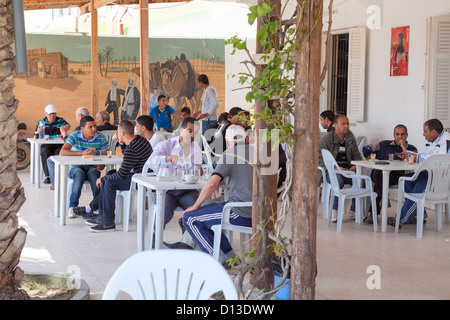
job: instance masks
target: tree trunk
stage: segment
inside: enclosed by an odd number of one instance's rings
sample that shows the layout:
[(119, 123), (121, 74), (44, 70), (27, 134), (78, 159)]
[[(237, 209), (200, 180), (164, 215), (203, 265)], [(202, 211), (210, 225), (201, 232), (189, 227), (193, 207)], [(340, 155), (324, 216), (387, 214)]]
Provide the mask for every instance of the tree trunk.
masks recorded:
[[(255, 120), (255, 135), (256, 163), (254, 167), (252, 210), (252, 216), (253, 234), (258, 233), (257, 229), (261, 221), (268, 222), (274, 214), (274, 220), (276, 220), (277, 204), (277, 167), (274, 173), (268, 172), (274, 170), (267, 170), (274, 163), (262, 164), (260, 156), (264, 154), (265, 158), (273, 158), (265, 152), (271, 150), (270, 142), (263, 142), (263, 130), (268, 128), (264, 120)], [(260, 240), (261, 235), (257, 235), (253, 238), (252, 245), (252, 249), (257, 250), (259, 254), (265, 255), (263, 262), (255, 267), (249, 278), (252, 284), (261, 289), (269, 289), (273, 288), (273, 271), (271, 263), (273, 255), (267, 254), (267, 246), (271, 243), (268, 238), (266, 242)], [(259, 7), (266, 1), (270, 6), (276, 5), (271, 18), (275, 20), (279, 19), (281, 4), (281, 0), (258, 0)], [(262, 106), (261, 102), (255, 103), (255, 113), (261, 114), (264, 108), (269, 106)], [(264, 49), (258, 41), (256, 48), (256, 53), (263, 53)], [(268, 232), (274, 232), (274, 225), (271, 223), (265, 226)], [(255, 72), (257, 77), (265, 67), (261, 65)], [(260, 30), (262, 26), (262, 20), (258, 18), (257, 25), (257, 29)], [(264, 242), (266, 247), (261, 247)], [(278, 152), (277, 148), (276, 150), (272, 152)], [(278, 166), (278, 163), (274, 165)]]
[(293, 181), (292, 224), (293, 246), (291, 277), (291, 300), (313, 300), (315, 295), (316, 259), (316, 226), (317, 210), (316, 205), (317, 189), (319, 118), (320, 70), (322, 23), (322, 0), (304, 0), (303, 12), (297, 12), (297, 17), (302, 20), (299, 29), (299, 42), (303, 44), (297, 57), (295, 108), (295, 134), (297, 138), (295, 142), (293, 162), (299, 165), (294, 166)]
[(11, 0), (0, 0), (0, 299), (28, 299), (27, 294), (18, 288), (23, 276), (23, 272), (18, 265), (27, 234), (24, 228), (18, 228), (18, 222), (17, 213), (25, 201), (24, 191), (16, 171), (17, 156), (16, 152), (17, 128), (18, 122), (14, 115), (18, 106), (18, 102), (15, 98), (13, 92), (14, 85), (13, 74), (15, 66), (11, 45), (14, 41), (14, 36)]

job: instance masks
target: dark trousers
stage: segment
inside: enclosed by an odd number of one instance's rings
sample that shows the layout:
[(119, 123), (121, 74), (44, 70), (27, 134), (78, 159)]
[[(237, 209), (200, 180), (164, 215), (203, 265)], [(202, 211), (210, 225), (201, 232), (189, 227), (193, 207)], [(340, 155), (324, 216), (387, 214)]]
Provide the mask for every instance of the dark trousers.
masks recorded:
[(165, 198), (165, 205), (164, 226), (173, 218), (174, 212), (177, 207), (181, 207), (184, 210), (193, 205), (197, 199), (199, 194), (199, 190), (171, 190), (167, 192)]
[(123, 179), (110, 178), (105, 181), (100, 187), (99, 200), (99, 214), (102, 218), (104, 223), (111, 223), (115, 221), (115, 214), (116, 192), (118, 190), (122, 191), (125, 190), (129, 190), (130, 188), (132, 177), (134, 175), (129, 175)]
[(47, 160), (50, 156), (55, 155), (59, 155), (60, 151), (62, 147), (61, 145), (47, 145), (43, 144), (41, 147), (41, 159), (43, 170), (45, 177), (49, 177), (50, 176), (47, 164)]
[[(376, 202), (377, 212), (378, 216), (380, 214), (382, 198), (382, 189), (383, 181), (382, 172), (383, 171), (374, 169), (371, 173), (371, 177), (373, 185), (374, 192), (377, 193)], [(405, 175), (404, 171), (391, 171), (389, 177), (389, 186), (396, 185), (398, 184), (398, 181), (400, 177)], [(370, 210), (372, 213), (372, 208)]]

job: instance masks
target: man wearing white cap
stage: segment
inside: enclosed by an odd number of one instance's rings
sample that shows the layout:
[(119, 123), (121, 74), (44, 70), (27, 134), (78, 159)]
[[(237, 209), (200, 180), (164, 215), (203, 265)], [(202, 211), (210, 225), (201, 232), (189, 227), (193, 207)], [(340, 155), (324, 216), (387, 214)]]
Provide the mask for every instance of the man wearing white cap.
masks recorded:
[[(221, 224), (222, 212), (226, 202), (202, 205), (215, 191), (219, 186), (222, 181), (226, 181), (228, 202), (247, 202), (252, 201), (253, 166), (250, 159), (254, 155), (250, 145), (245, 144), (246, 133), (243, 127), (236, 125), (230, 125), (227, 130), (225, 137), (228, 148), (222, 155), (211, 177), (205, 185), (195, 203), (183, 212), (183, 223), (186, 229), (201, 250), (207, 253), (211, 254), (213, 250), (213, 234), (211, 230), (212, 225)], [(247, 207), (243, 208), (233, 208), (229, 218), (232, 224), (249, 227), (252, 225), (251, 212), (251, 208)], [(221, 246), (221, 252), (219, 260), (223, 264), (227, 259), (235, 256), (231, 246), (227, 238), (222, 235)]]
[[(67, 136), (67, 131), (71, 128), (68, 122), (62, 118), (57, 116), (57, 112), (56, 107), (52, 104), (48, 104), (45, 108), (46, 117), (43, 118), (38, 121), (35, 131), (40, 132), (44, 129), (44, 134), (49, 136), (49, 138), (57, 138), (60, 136), (64, 137)], [(41, 148), (41, 158), (43, 169), (45, 176), (44, 183), (48, 184), (52, 183), (50, 182), (49, 171), (47, 165), (47, 160), (50, 156), (54, 155), (58, 155), (61, 149), (62, 145), (43, 144)], [(43, 129), (39, 127), (39, 122), (44, 122), (44, 127)]]

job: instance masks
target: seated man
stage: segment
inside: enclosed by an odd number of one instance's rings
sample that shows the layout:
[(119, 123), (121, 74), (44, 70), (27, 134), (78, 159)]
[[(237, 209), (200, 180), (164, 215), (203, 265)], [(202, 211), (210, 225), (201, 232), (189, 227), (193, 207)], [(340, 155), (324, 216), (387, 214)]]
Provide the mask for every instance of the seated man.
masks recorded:
[[(353, 134), (349, 131), (349, 121), (347, 116), (339, 114), (335, 116), (334, 125), (335, 130), (327, 133), (319, 141), (319, 166), (325, 167), (323, 159), (320, 150), (324, 149), (328, 150), (332, 154), (341, 170), (344, 171), (352, 171), (356, 172), (356, 166), (352, 165), (350, 161), (357, 160), (361, 160), (362, 158), (358, 148), (358, 146)], [(346, 184), (352, 184), (352, 179), (343, 177), (342, 175), (336, 175), (341, 189)], [(337, 218), (338, 198), (335, 196), (331, 222), (336, 222)], [(355, 202), (353, 198), (349, 214), (350, 218), (354, 218), (355, 210)], [(327, 172), (327, 181), (330, 182), (329, 177)]]
[(95, 232), (115, 231), (115, 212), (116, 190), (129, 190), (131, 185), (132, 176), (136, 173), (141, 173), (145, 163), (152, 153), (152, 149), (146, 138), (134, 135), (134, 126), (130, 121), (126, 120), (120, 123), (118, 129), (117, 134), (119, 143), (127, 145), (123, 152), (123, 161), (120, 167), (116, 172), (109, 174), (97, 179), (96, 184), (100, 189), (99, 196), (99, 215), (92, 219), (86, 220), (86, 224), (91, 225), (90, 231)]
[[(67, 135), (67, 131), (71, 128), (67, 121), (62, 118), (57, 116), (57, 111), (54, 105), (50, 104), (45, 107), (46, 116), (38, 121), (35, 131), (41, 132), (42, 129), (39, 126), (39, 122), (43, 120), (44, 126), (44, 135), (48, 135), (50, 139), (51, 138), (58, 138), (60, 137), (65, 138)], [(58, 155), (61, 149), (61, 145), (49, 144), (43, 144), (41, 147), (41, 159), (43, 170), (45, 176), (44, 183), (49, 184), (51, 183), (49, 170), (47, 164), (47, 160), (50, 156), (54, 155)]]
[[(151, 167), (154, 172), (158, 172), (158, 176), (177, 176), (176, 165), (193, 164), (200, 167), (202, 163), (202, 155), (201, 150), (197, 143), (194, 141), (194, 137), (199, 128), (193, 117), (186, 117), (181, 124), (180, 135), (162, 142), (156, 146), (146, 164)], [(177, 207), (185, 209), (193, 205), (198, 196), (198, 190), (171, 190), (166, 193), (165, 202), (165, 210), (164, 225), (166, 225), (172, 218)]]
[[(95, 120), (89, 116), (84, 116), (80, 122), (81, 130), (73, 132), (67, 139), (61, 150), (60, 155), (65, 156), (99, 155), (106, 155), (108, 148), (108, 143), (103, 135), (99, 133), (97, 133)], [(73, 181), (72, 192), (70, 198), (69, 207), (77, 207), (78, 205), (84, 181), (88, 180), (90, 184), (94, 198), (99, 191), (96, 185), (96, 181), (100, 175), (100, 171), (104, 169), (104, 165), (97, 166), (95, 165), (76, 165), (71, 167), (69, 172), (69, 176)]]
[(139, 116), (136, 120), (136, 134), (142, 136), (148, 140), (152, 147), (152, 149), (154, 149), (158, 143), (159, 143), (166, 140), (166, 139), (162, 133), (153, 130), (153, 118), (147, 115), (141, 115), (143, 116)]
[[(423, 134), (427, 142), (426, 142), (425, 146), (416, 157), (416, 162), (422, 162), (430, 156), (438, 154), (445, 154), (449, 153), (450, 143), (450, 133), (445, 130), (441, 122), (437, 119), (430, 119), (423, 124)], [(402, 224), (407, 224), (414, 223), (417, 212), (417, 203), (410, 200), (406, 199), (402, 207), (400, 217), (400, 228)], [(422, 193), (427, 185), (428, 175), (426, 171), (420, 173), (416, 181), (405, 181), (405, 192), (412, 193)], [(395, 218), (391, 217), (388, 217), (388, 224), (395, 227)], [(409, 174), (410, 176), (414, 174)], [(426, 213), (424, 215), (426, 218)]]
[(327, 130), (327, 132), (335, 131), (334, 130), (334, 126), (333, 126), (335, 115), (335, 113), (331, 110), (324, 110), (320, 115), (320, 123), (323, 129)]
[(182, 120), (180, 116), (171, 106), (167, 104), (166, 97), (165, 95), (158, 95), (158, 105), (152, 108), (149, 113), (151, 117), (153, 117), (156, 123), (156, 130), (164, 130), (168, 132), (173, 132), (174, 129), (172, 124), (171, 117), (172, 114), (176, 116), (181, 122)]
[[(245, 143), (246, 134), (244, 128), (238, 125), (232, 125), (227, 129), (226, 138), (228, 148), (222, 155), (215, 169), (210, 178), (203, 188), (199, 196), (193, 205), (185, 210), (183, 214), (183, 223), (187, 231), (201, 250), (210, 254), (213, 252), (213, 247), (214, 237), (210, 227), (221, 223), (222, 216), (222, 212), (226, 202), (202, 205), (216, 190), (221, 182), (226, 181), (227, 193), (229, 202), (243, 202), (252, 201), (253, 177), (253, 167), (249, 161), (252, 154), (251, 146)], [(234, 208), (231, 213), (230, 218), (231, 223), (242, 226), (252, 227), (251, 208), (246, 207), (244, 208)], [(233, 258), (235, 254), (227, 238), (222, 234), (221, 247), (221, 251), (219, 259), (219, 263), (224, 263), (228, 258)]]
[(179, 135), (180, 134), (181, 122), (183, 120), (187, 117), (189, 116), (190, 118), (191, 114), (191, 110), (188, 106), (184, 107), (180, 110), (180, 119), (181, 117), (180, 123), (177, 129), (173, 131), (174, 136), (175, 135)]
[(99, 111), (98, 113), (97, 111), (96, 117), (97, 131), (117, 130), (117, 125), (112, 125), (110, 122), (110, 115), (108, 112), (104, 111)]
[[(389, 154), (394, 154), (394, 160), (403, 160), (408, 159), (408, 151), (417, 152), (417, 148), (407, 142), (408, 134), (406, 126), (400, 124), (394, 127), (394, 140), (383, 140), (378, 143), (365, 146), (363, 150), (363, 153), (366, 158), (372, 153), (376, 154), (376, 159), (381, 160), (389, 160)], [(378, 216), (380, 213), (382, 194), (382, 170), (371, 170), (371, 177), (373, 184), (374, 191), (377, 193), (376, 204), (377, 208), (376, 208)], [(389, 178), (389, 186), (397, 185), (400, 177), (405, 175), (405, 171), (391, 171)], [(371, 213), (368, 218), (368, 223), (371, 223), (373, 218), (372, 213), (372, 208), (370, 208)]]

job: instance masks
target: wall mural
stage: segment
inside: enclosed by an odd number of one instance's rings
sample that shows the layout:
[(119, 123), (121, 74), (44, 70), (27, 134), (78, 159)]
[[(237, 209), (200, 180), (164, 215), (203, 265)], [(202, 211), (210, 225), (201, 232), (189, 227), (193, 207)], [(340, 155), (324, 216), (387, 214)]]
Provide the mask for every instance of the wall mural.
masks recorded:
[[(20, 103), (16, 115), (19, 121), (26, 123), (28, 132), (34, 131), (38, 119), (45, 116), (44, 109), (47, 104), (54, 104), (60, 117), (66, 119), (75, 129), (75, 110), (79, 107), (91, 107), (91, 82), (90, 37), (86, 36), (33, 34), (27, 34), (29, 73), (15, 75), (15, 94)], [(211, 86), (215, 87), (219, 96), (219, 113), (224, 111), (225, 74), (224, 55), (224, 41), (220, 39), (150, 39), (149, 81), (150, 91), (154, 88), (168, 97), (168, 103), (178, 112), (187, 105), (193, 113), (200, 110), (203, 90), (198, 87), (197, 76), (203, 73), (209, 76)], [(99, 110), (107, 110), (111, 116), (111, 123), (117, 123), (125, 119), (133, 120), (139, 115), (140, 97), (139, 39), (128, 37), (99, 37), (98, 104)], [(111, 102), (111, 90), (115, 85), (118, 89), (113, 96), (116, 100), (115, 106)], [(178, 125), (178, 119), (173, 117), (174, 126)]]

